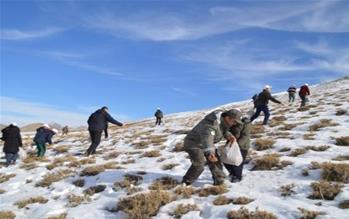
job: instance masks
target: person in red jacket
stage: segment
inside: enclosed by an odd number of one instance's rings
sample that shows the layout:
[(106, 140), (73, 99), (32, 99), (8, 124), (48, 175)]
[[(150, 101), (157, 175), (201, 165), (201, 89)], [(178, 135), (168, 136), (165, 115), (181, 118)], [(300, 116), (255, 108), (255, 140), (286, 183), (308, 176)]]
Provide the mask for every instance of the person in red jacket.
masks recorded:
[(302, 86), (301, 87), (299, 93), (299, 95), (301, 99), (301, 107), (304, 107), (309, 100), (308, 99), (309, 94), (310, 96), (310, 91), (309, 86), (307, 83)]

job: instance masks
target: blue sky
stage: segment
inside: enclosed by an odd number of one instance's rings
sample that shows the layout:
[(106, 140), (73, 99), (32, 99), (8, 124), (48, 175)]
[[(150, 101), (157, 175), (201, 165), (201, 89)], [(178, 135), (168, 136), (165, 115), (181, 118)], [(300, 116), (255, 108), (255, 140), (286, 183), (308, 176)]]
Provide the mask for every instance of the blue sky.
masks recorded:
[(283, 91), (291, 84), (300, 85), (304, 83), (314, 84), (347, 75), (349, 71), (349, 1), (61, 1), (1, 1), (1, 123), (8, 123), (14, 121), (20, 124), (55, 121), (63, 124), (76, 125), (85, 124), (88, 115), (101, 106), (107, 105), (114, 116), (122, 121), (131, 120), (152, 116), (156, 107), (161, 107), (165, 113), (171, 113), (206, 108), (249, 98), (260, 90), (266, 83), (272, 85), (274, 92)]

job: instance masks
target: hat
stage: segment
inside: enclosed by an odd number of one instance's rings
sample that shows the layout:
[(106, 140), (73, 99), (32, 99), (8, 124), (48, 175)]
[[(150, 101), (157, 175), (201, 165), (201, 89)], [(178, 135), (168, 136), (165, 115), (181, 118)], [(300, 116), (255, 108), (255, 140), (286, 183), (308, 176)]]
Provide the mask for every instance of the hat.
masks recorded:
[(17, 124), (13, 122), (9, 125), (16, 126), (17, 126)]
[(269, 85), (265, 85), (264, 89), (271, 89), (271, 86)]
[(107, 106), (104, 106), (100, 109), (105, 110), (109, 110)]
[(240, 109), (236, 108), (235, 108), (233, 109), (232, 109), (223, 113), (222, 116), (223, 117), (228, 116), (234, 118), (234, 119), (237, 123), (242, 124), (241, 117), (242, 117), (242, 113)]
[(52, 130), (56, 135), (58, 132), (58, 130), (56, 129), (52, 129)]
[(158, 110), (160, 110), (159, 106), (157, 109)]
[(43, 124), (43, 127), (48, 128), (49, 128), (51, 127), (47, 124)]
[(308, 86), (310, 84), (306, 83), (305, 82), (305, 86)]

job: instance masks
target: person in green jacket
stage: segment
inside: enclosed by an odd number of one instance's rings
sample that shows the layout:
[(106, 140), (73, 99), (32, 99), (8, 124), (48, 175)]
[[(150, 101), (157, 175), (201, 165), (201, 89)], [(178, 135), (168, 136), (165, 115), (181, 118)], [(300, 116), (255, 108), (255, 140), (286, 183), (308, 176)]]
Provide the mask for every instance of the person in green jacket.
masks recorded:
[(214, 184), (215, 185), (220, 185), (224, 183), (225, 175), (223, 171), (222, 165), (218, 158), (215, 146), (215, 144), (224, 139), (234, 143), (235, 137), (231, 134), (229, 130), (231, 126), (237, 123), (241, 123), (241, 121), (236, 118), (228, 111), (224, 112), (220, 111), (216, 111), (209, 114), (202, 120), (189, 132), (184, 141), (184, 149), (189, 155), (192, 164), (184, 176), (182, 182), (188, 185), (192, 184), (201, 174), (204, 170), (205, 163), (207, 163), (211, 172)]
[[(228, 164), (224, 164), (229, 173), (230, 181), (236, 183), (234, 182), (238, 182), (242, 180), (243, 166), (250, 147), (250, 141), (251, 123), (249, 118), (245, 117), (242, 119), (242, 123), (237, 123), (230, 128), (230, 132), (234, 135), (237, 140), (243, 160), (243, 162), (238, 166)], [(231, 113), (236, 115), (237, 118), (241, 118), (242, 114), (240, 110), (238, 109), (232, 109)]]

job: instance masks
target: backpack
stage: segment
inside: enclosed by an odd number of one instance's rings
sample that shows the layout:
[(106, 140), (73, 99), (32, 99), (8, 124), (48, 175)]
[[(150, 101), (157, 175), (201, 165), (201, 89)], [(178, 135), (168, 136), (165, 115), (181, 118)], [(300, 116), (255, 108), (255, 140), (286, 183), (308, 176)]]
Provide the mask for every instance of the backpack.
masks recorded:
[(258, 99), (258, 94), (256, 94), (250, 99), (252, 99), (254, 104), (256, 104), (256, 103)]

